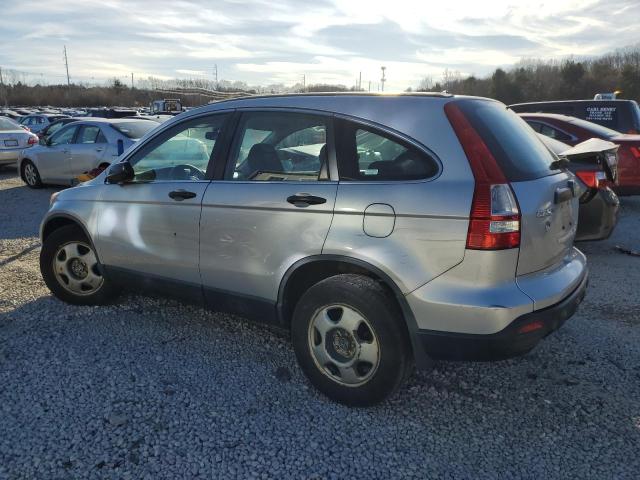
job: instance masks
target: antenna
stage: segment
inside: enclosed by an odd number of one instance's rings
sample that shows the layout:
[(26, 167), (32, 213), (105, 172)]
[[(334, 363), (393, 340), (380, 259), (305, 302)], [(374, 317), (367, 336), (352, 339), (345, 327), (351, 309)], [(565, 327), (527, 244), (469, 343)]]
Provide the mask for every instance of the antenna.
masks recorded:
[(70, 87), (70, 81), (68, 63), (66, 47), (66, 44), (64, 47), (64, 58), (66, 71), (68, 87)]

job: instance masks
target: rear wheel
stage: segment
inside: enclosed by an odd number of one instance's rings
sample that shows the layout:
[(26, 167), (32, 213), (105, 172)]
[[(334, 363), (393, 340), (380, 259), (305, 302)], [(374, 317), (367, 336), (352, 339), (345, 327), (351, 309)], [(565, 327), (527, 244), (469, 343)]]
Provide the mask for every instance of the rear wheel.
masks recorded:
[(292, 339), (297, 358), (303, 371), (316, 388), (332, 399), (348, 405), (365, 406), (376, 404), (395, 392), (405, 380), (412, 367), (411, 347), (405, 325), (393, 298), (373, 279), (359, 275), (345, 274), (328, 278), (311, 287), (302, 297), (295, 308), (292, 329)]
[(93, 246), (81, 229), (75, 226), (66, 226), (56, 230), (48, 236), (43, 245), (40, 257), (40, 267), (43, 278), (48, 287), (55, 296), (68, 303), (83, 305), (105, 304), (115, 295), (115, 289), (103, 273)]
[(30, 188), (41, 188), (43, 184), (42, 184), (40, 176), (37, 167), (29, 160), (25, 160), (22, 165), (22, 177), (26, 183)]

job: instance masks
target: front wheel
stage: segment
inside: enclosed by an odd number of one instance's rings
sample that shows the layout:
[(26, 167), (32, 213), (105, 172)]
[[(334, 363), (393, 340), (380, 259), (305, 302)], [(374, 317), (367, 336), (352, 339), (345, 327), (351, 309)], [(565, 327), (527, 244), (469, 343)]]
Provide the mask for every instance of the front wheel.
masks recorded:
[(54, 231), (45, 239), (40, 256), (40, 268), (43, 279), (50, 290), (56, 297), (68, 303), (82, 305), (94, 305), (107, 303), (115, 295), (115, 288), (103, 273), (93, 246), (81, 229), (75, 226), (65, 226)]
[(403, 382), (412, 368), (411, 346), (405, 324), (394, 300), (381, 285), (371, 278), (358, 275), (344, 274), (328, 278), (311, 287), (302, 297), (296, 306), (293, 317), (292, 332), (293, 345), (300, 366), (313, 385), (331, 399), (351, 406), (369, 406), (380, 402), (395, 392)]
[(22, 165), (22, 176), (27, 185), (31, 188), (41, 188), (43, 184), (42, 183), (37, 167), (29, 160), (25, 160)]

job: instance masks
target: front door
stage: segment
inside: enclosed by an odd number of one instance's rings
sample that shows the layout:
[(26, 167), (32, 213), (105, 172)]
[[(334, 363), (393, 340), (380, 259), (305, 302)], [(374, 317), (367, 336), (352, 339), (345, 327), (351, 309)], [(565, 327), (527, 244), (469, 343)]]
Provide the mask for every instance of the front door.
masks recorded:
[(144, 283), (171, 286), (177, 282), (196, 295), (200, 292), (200, 277), (198, 268), (199, 248), (199, 228), (202, 199), (209, 184), (206, 174), (209, 162), (216, 154), (216, 141), (227, 116), (219, 114), (187, 120), (172, 127), (132, 154), (128, 159), (132, 165), (135, 173), (134, 181), (121, 185), (105, 185), (100, 205), (96, 246), (101, 255), (101, 262), (115, 275), (142, 274)]
[[(200, 265), (206, 301), (215, 308), (229, 309), (249, 315), (252, 308), (275, 303), (280, 282), (287, 269), (300, 258), (320, 254), (330, 227), (338, 182), (329, 180), (327, 163), (328, 151), (333, 148), (331, 138), (331, 117), (293, 112), (252, 112), (242, 113), (230, 151), (224, 178), (213, 182), (204, 194), (201, 224)], [(234, 305), (225, 304), (231, 300), (235, 301)]]
[(68, 183), (71, 179), (68, 175), (68, 164), (71, 159), (71, 145), (73, 141), (78, 127), (74, 124), (61, 129), (51, 137), (45, 147), (42, 147), (38, 153), (38, 170), (43, 181)]

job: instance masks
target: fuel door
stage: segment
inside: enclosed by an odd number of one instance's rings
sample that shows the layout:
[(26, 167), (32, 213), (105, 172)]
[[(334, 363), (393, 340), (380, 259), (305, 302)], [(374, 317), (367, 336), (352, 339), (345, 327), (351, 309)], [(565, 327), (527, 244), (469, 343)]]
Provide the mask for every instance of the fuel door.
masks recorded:
[(367, 236), (379, 238), (388, 237), (393, 232), (395, 225), (395, 211), (391, 205), (380, 203), (370, 204), (364, 211), (363, 228), (364, 232)]

